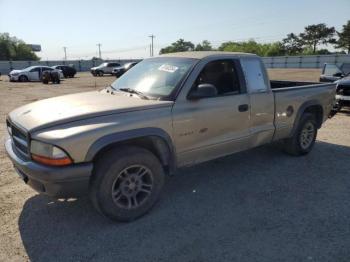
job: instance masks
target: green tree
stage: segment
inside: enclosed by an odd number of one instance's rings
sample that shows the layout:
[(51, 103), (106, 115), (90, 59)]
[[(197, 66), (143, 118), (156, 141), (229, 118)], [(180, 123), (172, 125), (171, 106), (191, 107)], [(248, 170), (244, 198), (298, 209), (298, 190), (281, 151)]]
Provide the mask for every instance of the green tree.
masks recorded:
[(36, 55), (27, 44), (26, 44), (21, 40), (17, 39), (16, 37), (12, 37), (7, 33), (0, 33), (0, 60), (31, 60), (29, 61), (35, 60), (39, 60), (39, 59)]
[(257, 42), (253, 40), (248, 40), (250, 41), (240, 42), (233, 42), (231, 41), (222, 43), (218, 49), (221, 51), (236, 52), (254, 53), (260, 56), (274, 56), (283, 55), (284, 53), (282, 43), (278, 42), (272, 43), (268, 43), (262, 44)]
[(335, 43), (335, 39), (333, 38), (335, 33), (335, 28), (333, 27), (327, 27), (326, 24), (322, 23), (320, 24), (310, 25), (306, 27), (305, 26), (304, 32), (299, 35), (300, 38), (303, 44), (311, 48), (313, 54), (316, 54), (318, 44), (322, 44)]
[(336, 42), (336, 48), (342, 49), (346, 51), (349, 55), (350, 53), (350, 20), (348, 20), (346, 25), (343, 25), (343, 28), (341, 32), (337, 32), (338, 38), (339, 38)]
[(193, 43), (189, 41), (185, 41), (184, 39), (180, 39), (175, 42), (171, 44), (171, 45), (161, 49), (160, 52), (160, 54), (172, 53), (176, 52), (193, 51), (194, 49), (194, 45)]
[(293, 33), (291, 33), (287, 35), (287, 37), (282, 40), (282, 43), (285, 54), (290, 55), (296, 55), (302, 52), (303, 48), (302, 47), (302, 42), (300, 38), (296, 35)]
[(213, 50), (213, 49), (210, 42), (207, 40), (203, 40), (202, 43), (196, 45), (195, 49), (193, 50), (198, 51), (209, 51)]

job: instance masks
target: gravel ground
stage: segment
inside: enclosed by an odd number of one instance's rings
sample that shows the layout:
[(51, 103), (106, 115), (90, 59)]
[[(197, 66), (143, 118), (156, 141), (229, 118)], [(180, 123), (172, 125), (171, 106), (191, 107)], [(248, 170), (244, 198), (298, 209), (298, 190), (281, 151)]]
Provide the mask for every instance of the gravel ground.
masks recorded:
[[(168, 177), (161, 200), (149, 214), (131, 223), (113, 223), (95, 213), (87, 198), (57, 201), (35, 193), (16, 176), (1, 144), (0, 149), (0, 261), (177, 261), (350, 261), (350, 194), (348, 190), (350, 186), (350, 113), (345, 111), (325, 123), (321, 129), (313, 152), (305, 157), (292, 157), (281, 153), (278, 145), (265, 146), (209, 162), (190, 168), (179, 170), (175, 176)], [(4, 76), (0, 82), (0, 139), (5, 140), (5, 128), (4, 121), (7, 113), (18, 106), (35, 100), (67, 93), (80, 92), (103, 87), (113, 81), (112, 77), (94, 78), (84, 72), (74, 79), (65, 80), (60, 86), (51, 85), (45, 86), (39, 83), (8, 83)], [(280, 70), (269, 71), (273, 79), (282, 79), (316, 81), (319, 75), (319, 70)]]

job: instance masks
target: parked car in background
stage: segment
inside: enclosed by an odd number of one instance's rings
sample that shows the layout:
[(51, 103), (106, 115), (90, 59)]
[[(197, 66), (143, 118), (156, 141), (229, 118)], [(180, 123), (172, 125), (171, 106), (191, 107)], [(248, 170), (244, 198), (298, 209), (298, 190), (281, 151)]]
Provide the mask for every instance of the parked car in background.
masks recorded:
[(113, 68), (122, 66), (118, 63), (114, 62), (105, 62), (96, 67), (92, 67), (91, 70), (92, 75), (95, 76), (103, 76), (105, 74), (112, 74)]
[(75, 76), (76, 72), (77, 72), (75, 68), (70, 66), (64, 65), (56, 65), (51, 68), (62, 70), (60, 71), (62, 71), (65, 78), (73, 78)]
[(344, 106), (350, 106), (350, 63), (343, 63), (339, 68), (336, 64), (326, 63), (323, 68), (322, 73), (320, 77), (320, 82), (335, 82), (337, 86), (336, 93), (336, 98), (338, 110), (339, 110)]
[(139, 62), (130, 62), (132, 63), (127, 63), (119, 67), (114, 68), (112, 71), (112, 75), (115, 75), (117, 78), (124, 74), (126, 72), (138, 63)]
[(16, 109), (7, 116), (7, 128), (10, 136), (6, 142), (6, 150), (20, 177), (38, 192), (59, 198), (89, 194), (93, 204), (99, 212), (112, 219), (124, 221), (130, 221), (144, 214), (153, 206), (160, 195), (166, 174), (171, 174), (179, 167), (189, 166), (276, 141), (281, 141), (286, 152), (292, 155), (299, 156), (308, 154), (314, 146), (318, 130), (327, 119), (333, 105), (335, 93), (335, 84), (286, 81), (270, 81), (263, 63), (257, 55), (227, 52), (185, 52), (164, 55), (144, 60), (129, 72), (103, 90), (67, 95), (34, 102)]
[(17, 81), (21, 82), (34, 81), (41, 81), (42, 79), (42, 73), (45, 71), (50, 71), (57, 70), (59, 73), (60, 78), (63, 78), (64, 76), (62, 71), (58, 69), (53, 69), (52, 67), (44, 66), (31, 66), (21, 70), (13, 70), (8, 74), (10, 82)]

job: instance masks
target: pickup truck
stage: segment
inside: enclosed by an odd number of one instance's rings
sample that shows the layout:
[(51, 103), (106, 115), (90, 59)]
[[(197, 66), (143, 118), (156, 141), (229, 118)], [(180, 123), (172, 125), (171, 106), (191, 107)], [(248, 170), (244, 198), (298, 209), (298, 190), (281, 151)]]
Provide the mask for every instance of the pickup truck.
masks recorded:
[(114, 220), (129, 221), (141, 216), (151, 209), (160, 195), (166, 174), (173, 174), (178, 167), (185, 167), (276, 141), (282, 141), (286, 152), (296, 156), (304, 155), (312, 151), (318, 130), (332, 109), (335, 95), (335, 84), (282, 81), (270, 81), (261, 59), (252, 54), (223, 52), (183, 52), (145, 59), (124, 74), (108, 87), (102, 90), (68, 95), (39, 101), (20, 107), (9, 113), (7, 120), (9, 138), (5, 144), (6, 150), (18, 174), (24, 181), (38, 192), (59, 198), (88, 194), (97, 211)]
[(345, 106), (350, 106), (350, 63), (342, 63), (339, 68), (336, 64), (329, 63), (325, 63), (320, 76), (320, 82), (332, 82), (336, 83), (336, 105), (337, 110), (341, 110)]

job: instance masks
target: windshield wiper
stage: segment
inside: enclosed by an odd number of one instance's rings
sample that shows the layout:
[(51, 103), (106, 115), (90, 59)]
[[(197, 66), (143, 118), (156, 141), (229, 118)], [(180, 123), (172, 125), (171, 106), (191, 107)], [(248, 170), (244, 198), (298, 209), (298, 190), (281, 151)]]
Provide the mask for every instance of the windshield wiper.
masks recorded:
[(141, 98), (149, 100), (149, 97), (141, 92), (134, 89), (128, 88), (119, 88), (118, 90), (126, 92), (133, 94), (135, 94), (141, 97)]

